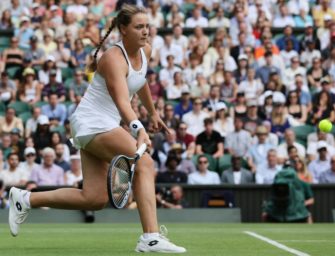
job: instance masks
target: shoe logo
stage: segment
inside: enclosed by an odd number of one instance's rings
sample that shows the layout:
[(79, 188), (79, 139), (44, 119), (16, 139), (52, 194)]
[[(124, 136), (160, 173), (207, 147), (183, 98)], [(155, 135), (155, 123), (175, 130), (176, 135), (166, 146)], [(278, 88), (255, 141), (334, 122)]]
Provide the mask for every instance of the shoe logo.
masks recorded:
[(159, 243), (158, 242), (157, 240), (152, 240), (154, 241), (150, 241), (148, 244), (149, 246), (153, 246)]
[(16, 206), (17, 210), (21, 212), (22, 211), (22, 207), (20, 203), (18, 202), (16, 202)]

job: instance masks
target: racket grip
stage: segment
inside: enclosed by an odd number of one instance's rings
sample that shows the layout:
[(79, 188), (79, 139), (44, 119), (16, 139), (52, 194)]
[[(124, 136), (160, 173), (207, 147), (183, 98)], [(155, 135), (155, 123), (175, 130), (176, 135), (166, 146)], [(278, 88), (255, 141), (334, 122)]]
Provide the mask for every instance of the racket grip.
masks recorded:
[(140, 157), (143, 155), (147, 148), (147, 146), (144, 142), (138, 149), (136, 152), (136, 156), (137, 155)]

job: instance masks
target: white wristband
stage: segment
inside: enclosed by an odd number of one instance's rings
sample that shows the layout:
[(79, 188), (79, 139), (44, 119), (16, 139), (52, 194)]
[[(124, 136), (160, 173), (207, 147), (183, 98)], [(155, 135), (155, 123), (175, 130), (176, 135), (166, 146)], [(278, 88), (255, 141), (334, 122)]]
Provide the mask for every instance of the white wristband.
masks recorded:
[(131, 134), (134, 138), (137, 138), (138, 131), (143, 128), (144, 128), (144, 127), (140, 121), (138, 120), (134, 120), (130, 122), (129, 126)]

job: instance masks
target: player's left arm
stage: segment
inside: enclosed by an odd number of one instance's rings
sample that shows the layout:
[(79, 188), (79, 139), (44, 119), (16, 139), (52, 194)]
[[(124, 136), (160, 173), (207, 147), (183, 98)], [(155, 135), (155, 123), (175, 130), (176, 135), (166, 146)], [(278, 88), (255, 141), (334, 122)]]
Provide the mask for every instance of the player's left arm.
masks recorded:
[[(163, 128), (164, 130), (168, 132), (168, 128), (167, 127), (161, 119), (158, 113), (155, 108), (151, 95), (150, 89), (148, 83), (146, 82), (144, 86), (137, 93), (141, 101), (141, 102), (145, 107), (149, 113), (150, 117), (153, 122), (153, 126), (155, 131), (157, 131)], [(149, 61), (151, 54), (151, 47), (149, 44), (145, 44), (147, 45), (143, 48), (146, 55), (147, 60)]]

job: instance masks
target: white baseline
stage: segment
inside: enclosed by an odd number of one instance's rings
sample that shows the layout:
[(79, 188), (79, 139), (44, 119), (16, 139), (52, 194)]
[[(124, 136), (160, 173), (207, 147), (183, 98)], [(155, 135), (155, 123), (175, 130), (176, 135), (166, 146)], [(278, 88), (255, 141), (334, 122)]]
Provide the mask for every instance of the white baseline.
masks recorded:
[(260, 235), (254, 232), (248, 231), (244, 231), (244, 233), (245, 233), (256, 238), (266, 242), (276, 247), (291, 253), (298, 256), (310, 256), (310, 255), (300, 251), (294, 249), (286, 246), (282, 244), (268, 238)]

